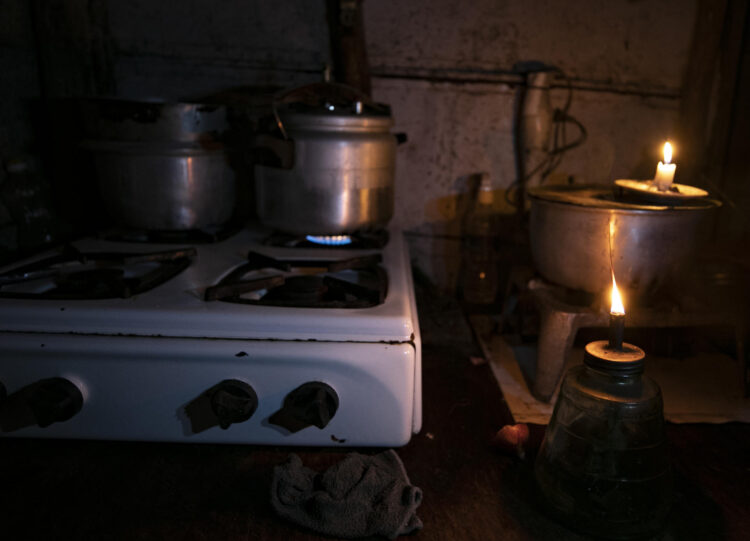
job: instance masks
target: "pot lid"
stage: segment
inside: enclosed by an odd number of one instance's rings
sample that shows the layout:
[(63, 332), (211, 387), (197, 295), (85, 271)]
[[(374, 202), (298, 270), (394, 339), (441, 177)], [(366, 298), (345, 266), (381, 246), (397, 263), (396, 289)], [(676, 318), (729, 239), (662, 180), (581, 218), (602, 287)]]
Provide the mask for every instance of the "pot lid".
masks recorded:
[(532, 200), (540, 200), (592, 208), (605, 209), (638, 210), (650, 211), (671, 210), (703, 210), (721, 206), (720, 202), (709, 198), (693, 199), (686, 201), (675, 201), (672, 205), (658, 204), (650, 204), (634, 200), (625, 193), (616, 193), (614, 186), (597, 184), (583, 184), (579, 185), (563, 185), (545, 186), (530, 188), (527, 193)]
[(290, 111), (279, 111), (279, 116), (285, 128), (289, 130), (301, 129), (314, 130), (337, 130), (371, 132), (388, 132), (394, 123), (390, 115), (370, 113), (355, 114), (338, 108), (328, 110)]
[(274, 112), (286, 128), (323, 129), (349, 129), (369, 131), (387, 131), (393, 124), (390, 107), (386, 104), (375, 102), (366, 94), (355, 88), (335, 83), (315, 83), (287, 91), (275, 97), (273, 106)]

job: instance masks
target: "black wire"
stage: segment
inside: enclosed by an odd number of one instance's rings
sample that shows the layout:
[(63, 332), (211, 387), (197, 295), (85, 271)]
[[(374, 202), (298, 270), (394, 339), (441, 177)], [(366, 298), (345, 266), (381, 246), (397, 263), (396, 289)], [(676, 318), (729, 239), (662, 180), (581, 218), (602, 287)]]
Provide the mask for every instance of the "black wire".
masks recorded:
[[(547, 152), (547, 156), (542, 160), (528, 173), (524, 176), (526, 181), (530, 178), (540, 170), (552, 159), (552, 155)], [(509, 196), (509, 195), (512, 190), (517, 190), (520, 186), (518, 181), (514, 181), (508, 188), (505, 195), (505, 199), (507, 203), (514, 207), (517, 207), (517, 201), (512, 201)]]

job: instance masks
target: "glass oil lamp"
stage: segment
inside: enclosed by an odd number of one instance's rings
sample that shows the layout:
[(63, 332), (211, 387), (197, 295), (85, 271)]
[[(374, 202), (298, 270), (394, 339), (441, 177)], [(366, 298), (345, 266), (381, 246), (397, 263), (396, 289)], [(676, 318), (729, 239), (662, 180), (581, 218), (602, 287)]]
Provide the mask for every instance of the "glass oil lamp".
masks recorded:
[(612, 306), (610, 312), (609, 340), (595, 341), (586, 345), (583, 365), (572, 368), (565, 377), (535, 465), (535, 478), (540, 498), (549, 512), (572, 529), (600, 538), (617, 539), (635, 539), (655, 534), (662, 528), (672, 497), (672, 478), (667, 452), (661, 390), (655, 381), (643, 375), (645, 353), (639, 347), (623, 342), (625, 312), (613, 275)]

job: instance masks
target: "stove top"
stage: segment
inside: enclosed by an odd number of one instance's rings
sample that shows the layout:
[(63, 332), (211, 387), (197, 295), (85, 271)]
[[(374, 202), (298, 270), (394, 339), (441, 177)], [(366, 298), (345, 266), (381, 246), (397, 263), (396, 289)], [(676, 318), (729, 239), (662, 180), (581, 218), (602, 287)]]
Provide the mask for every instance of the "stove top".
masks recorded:
[[(133, 243), (94, 238), (77, 241), (64, 253), (47, 253), (23, 264), (0, 269), (0, 330), (86, 333), (91, 334), (218, 338), (381, 341), (386, 340), (410, 340), (415, 331), (402, 317), (409, 312), (411, 280), (405, 242), (401, 234), (394, 233), (382, 249), (308, 246), (268, 246), (269, 231), (244, 229), (221, 242), (191, 246)], [(23, 275), (51, 273), (49, 282), (23, 282)], [(101, 279), (103, 285), (91, 286), (93, 277)], [(73, 286), (84, 289), (79, 300)]]
[(245, 228), (221, 241), (203, 244), (145, 244), (91, 237), (0, 270), (0, 391), (0, 436), (293, 445), (397, 446), (405, 444), (421, 427), (421, 343), (407, 248), (401, 233), (391, 231), (383, 248), (268, 245), (269, 231)]

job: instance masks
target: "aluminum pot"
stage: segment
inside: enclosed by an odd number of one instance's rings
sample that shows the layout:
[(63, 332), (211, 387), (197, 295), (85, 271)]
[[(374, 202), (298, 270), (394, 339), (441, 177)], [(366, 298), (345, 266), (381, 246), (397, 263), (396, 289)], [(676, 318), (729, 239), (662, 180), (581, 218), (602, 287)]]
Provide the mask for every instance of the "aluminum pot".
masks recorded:
[(235, 179), (222, 138), (226, 125), (225, 108), (216, 105), (140, 102), (120, 100), (96, 99), (83, 102), (85, 130), (87, 137), (82, 146), (93, 154), (99, 192), (107, 211), (116, 222), (130, 228), (163, 231), (176, 231), (207, 228), (222, 225), (229, 221), (234, 211), (236, 190)]
[(701, 225), (710, 212), (721, 205), (712, 199), (695, 200), (684, 206), (657, 206), (616, 200), (608, 186), (555, 186), (529, 190), (530, 210), (530, 235), (532, 258), (539, 273), (549, 281), (566, 287), (598, 294), (611, 289), (610, 244), (612, 263), (618, 285), (632, 296), (646, 295), (657, 289), (680, 270), (693, 254), (698, 242)]
[(217, 104), (199, 103), (180, 103), (151, 100), (144, 101), (110, 98), (93, 98), (81, 100), (81, 108), (84, 125), (84, 132), (87, 139), (127, 142), (219, 142), (227, 128), (226, 108)]
[(281, 158), (276, 166), (260, 165), (255, 166), (255, 186), (257, 213), (261, 222), (270, 227), (296, 234), (343, 234), (359, 230), (385, 227), (392, 217), (394, 206), (394, 182), (396, 147), (400, 136), (390, 133), (393, 122), (389, 107), (355, 100), (350, 102), (330, 100), (321, 105), (285, 106), (277, 112), (278, 124), (286, 139), (265, 137), (262, 146), (272, 149)]

